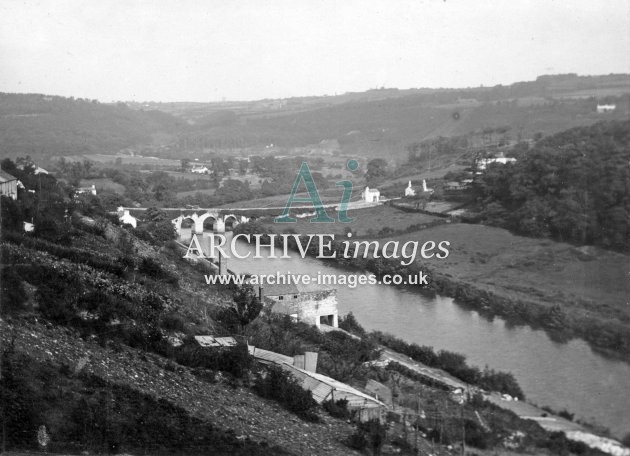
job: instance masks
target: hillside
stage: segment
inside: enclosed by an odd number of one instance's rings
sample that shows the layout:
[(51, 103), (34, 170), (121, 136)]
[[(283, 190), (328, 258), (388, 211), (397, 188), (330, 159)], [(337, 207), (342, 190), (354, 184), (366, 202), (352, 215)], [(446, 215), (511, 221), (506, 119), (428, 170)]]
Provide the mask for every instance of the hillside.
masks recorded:
[(124, 104), (111, 105), (100, 103), (95, 100), (86, 100), (34, 94), (16, 94), (0, 93), (0, 147), (3, 157), (16, 157), (29, 155), (35, 159), (49, 159), (54, 156), (82, 154), (105, 152), (114, 153), (121, 149), (142, 144), (162, 143), (169, 140), (184, 124), (181, 120), (159, 111), (143, 111), (131, 110)]
[[(365, 332), (351, 315), (340, 319), (340, 326), (360, 337), (342, 331), (320, 332), (316, 327), (267, 312), (251, 287), (208, 285), (203, 276), (214, 272), (207, 262), (183, 260), (181, 246), (173, 241), (174, 231), (168, 216), (158, 209), (147, 210), (137, 229), (119, 226), (117, 219), (103, 211), (96, 195), (69, 199), (72, 189), (50, 176), (33, 180), (33, 170), (26, 167), (19, 176), (25, 184), (16, 201), (2, 197), (1, 346), (0, 413), (9, 450), (32, 450), (38, 447), (61, 453), (128, 453), (254, 455), (270, 454), (347, 455), (371, 447), (386, 454), (448, 454), (461, 437), (460, 425), (466, 425), (466, 444), (478, 449), (501, 448), (539, 454), (600, 454), (502, 409), (474, 394), (465, 405), (442, 387), (399, 366), (384, 367), (374, 364), (389, 336)], [(375, 420), (357, 424), (357, 411), (351, 411), (343, 401), (314, 402), (313, 396), (286, 371), (256, 363), (246, 344), (288, 356), (318, 351), (317, 372), (362, 390), (370, 379), (394, 388), (404, 382), (397, 409), (386, 427)], [(512, 374), (469, 366), (462, 355), (398, 342), (398, 346), (427, 358), (425, 362), (480, 387), (524, 397)], [(232, 336), (237, 344), (226, 348), (205, 348), (195, 340), (196, 335)], [(439, 420), (415, 414), (415, 431), (403, 416), (421, 408), (430, 410), (442, 403)], [(24, 220), (35, 220), (35, 229), (31, 234), (21, 231)]]
[(271, 145), (282, 148), (305, 146), (329, 139), (338, 139), (343, 152), (360, 156), (392, 155), (400, 157), (408, 144), (432, 137), (462, 135), (490, 128), (507, 127), (510, 139), (515, 141), (532, 138), (536, 134), (548, 135), (571, 127), (589, 125), (603, 118), (596, 110), (597, 103), (617, 103), (619, 108), (605, 118), (623, 118), (629, 113), (630, 75), (620, 75), (584, 77), (574, 75), (553, 76), (541, 76), (537, 80), (490, 88), (450, 89), (413, 89), (407, 90), (385, 89), (327, 97), (302, 98), (241, 103), (147, 104), (138, 106), (160, 109), (184, 118), (193, 124), (191, 131), (181, 137), (178, 144), (182, 148), (237, 148)]
[[(0, 94), (0, 146), (4, 157), (29, 156), (40, 160), (63, 155), (114, 154), (127, 148), (142, 154), (174, 158), (195, 152), (259, 153), (272, 144), (271, 152), (278, 154), (305, 153), (292, 148), (307, 148), (327, 140), (337, 140), (340, 152), (360, 157), (387, 156), (400, 162), (405, 158), (407, 145), (430, 138), (463, 135), (495, 128), (507, 128), (506, 140), (517, 141), (554, 133), (573, 127), (590, 125), (601, 119), (625, 119), (630, 111), (630, 75), (591, 76), (557, 75), (540, 77), (536, 80), (489, 88), (447, 89), (379, 89), (333, 96), (292, 98), (284, 100), (262, 100), (246, 102), (200, 103), (128, 103), (106, 104), (95, 101), (34, 94)], [(618, 108), (611, 113), (597, 114), (597, 103), (614, 103)]]

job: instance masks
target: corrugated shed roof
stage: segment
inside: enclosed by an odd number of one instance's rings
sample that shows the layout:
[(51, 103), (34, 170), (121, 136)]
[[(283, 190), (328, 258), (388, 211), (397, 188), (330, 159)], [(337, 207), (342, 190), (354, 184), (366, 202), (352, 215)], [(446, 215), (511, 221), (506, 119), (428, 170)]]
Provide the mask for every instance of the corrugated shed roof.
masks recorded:
[(248, 346), (249, 353), (262, 362), (278, 364), (284, 369), (290, 372), (300, 383), (304, 389), (311, 391), (313, 397), (319, 404), (333, 397), (336, 400), (344, 399), (348, 400), (348, 406), (357, 408), (376, 407), (386, 407), (386, 404), (346, 384), (324, 375), (312, 372), (293, 366), (293, 358), (289, 356), (284, 355), (252, 346)]
[(292, 365), (293, 363), (293, 358), (289, 356), (284, 355), (270, 351), (258, 348), (250, 345), (248, 348), (249, 354), (260, 360), (264, 362), (272, 362), (278, 364), (286, 363)]
[(386, 407), (386, 404), (348, 385), (321, 374), (307, 371), (285, 363), (280, 366), (291, 373), (297, 378), (301, 380), (303, 388), (311, 391), (314, 399), (319, 403), (323, 402), (334, 397), (335, 400), (346, 399), (349, 407)]

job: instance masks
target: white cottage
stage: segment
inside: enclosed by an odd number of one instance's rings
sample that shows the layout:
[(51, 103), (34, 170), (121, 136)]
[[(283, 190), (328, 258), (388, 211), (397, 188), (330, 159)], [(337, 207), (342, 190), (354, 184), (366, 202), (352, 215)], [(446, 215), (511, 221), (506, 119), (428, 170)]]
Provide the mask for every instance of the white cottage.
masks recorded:
[(362, 198), (365, 202), (372, 203), (378, 203), (380, 200), (380, 191), (377, 189), (370, 189), (367, 185), (365, 189), (362, 193)]
[(117, 213), (118, 211), (119, 220), (123, 225), (126, 224), (130, 225), (134, 228), (138, 227), (137, 226), (137, 220), (135, 217), (131, 216), (129, 210), (125, 210), (122, 206), (117, 208)]

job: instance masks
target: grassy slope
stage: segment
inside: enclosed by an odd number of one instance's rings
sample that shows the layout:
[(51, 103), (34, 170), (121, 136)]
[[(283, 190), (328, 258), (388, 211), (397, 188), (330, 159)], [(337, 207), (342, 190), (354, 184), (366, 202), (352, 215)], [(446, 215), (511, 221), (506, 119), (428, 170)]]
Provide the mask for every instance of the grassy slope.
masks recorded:
[[(386, 227), (402, 231), (413, 225), (434, 223), (438, 217), (420, 213), (406, 213), (388, 206), (377, 206), (373, 207), (349, 211), (348, 215), (354, 219), (351, 223), (335, 223), (329, 224), (311, 223), (307, 219), (298, 219), (298, 223), (276, 224), (270, 219), (266, 220), (266, 225), (276, 233), (281, 233), (288, 229), (292, 229), (301, 234), (315, 234), (320, 233), (335, 234), (339, 240), (341, 235), (345, 235), (346, 229), (350, 228), (355, 235), (366, 236), (369, 230), (375, 234), (381, 229)], [(336, 219), (337, 213), (329, 209), (328, 214)]]
[[(63, 329), (35, 324), (8, 324), (0, 321), (0, 340), (3, 346), (14, 340), (16, 350), (40, 362), (75, 368), (81, 358), (88, 355), (89, 359), (82, 371), (115, 385), (122, 385), (135, 389), (156, 399), (162, 399), (186, 411), (192, 416), (225, 430), (233, 430), (236, 436), (246, 436), (257, 442), (266, 442), (270, 445), (277, 445), (294, 454), (356, 454), (343, 444), (339, 441), (352, 432), (351, 426), (342, 421), (323, 416), (323, 423), (308, 423), (299, 419), (276, 403), (261, 398), (248, 389), (230, 386), (228, 381), (209, 382), (194, 376), (190, 369), (180, 366), (170, 369), (166, 359), (134, 349), (125, 347), (114, 350), (103, 348), (94, 343), (85, 342)], [(270, 448), (270, 454), (275, 454), (274, 449)]]

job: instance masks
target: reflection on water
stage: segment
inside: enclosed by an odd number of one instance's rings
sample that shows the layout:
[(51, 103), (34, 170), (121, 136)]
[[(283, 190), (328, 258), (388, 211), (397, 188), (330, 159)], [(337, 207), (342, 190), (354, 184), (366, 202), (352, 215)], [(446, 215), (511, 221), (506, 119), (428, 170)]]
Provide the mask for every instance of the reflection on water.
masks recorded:
[[(455, 304), (452, 299), (438, 296), (429, 297), (409, 289), (380, 285), (355, 287), (338, 286), (339, 314), (343, 315), (351, 311), (366, 329), (375, 329), (390, 333), (407, 341), (465, 354), (472, 365), (513, 372), (529, 400), (539, 405), (548, 405), (557, 410), (566, 409), (576, 413), (576, 417), (596, 422), (610, 428), (614, 435), (621, 436), (630, 431), (630, 363), (608, 359), (593, 351), (585, 342), (577, 339), (564, 344), (552, 341), (545, 332), (524, 326), (507, 325), (502, 318), (489, 319)], [(237, 272), (249, 272), (255, 274), (268, 274), (276, 271), (315, 275), (320, 271), (326, 274), (348, 274), (349, 272), (312, 258), (301, 259), (297, 253), (288, 259), (241, 260), (231, 259), (228, 267)], [(239, 252), (245, 253), (250, 246), (239, 244)]]

